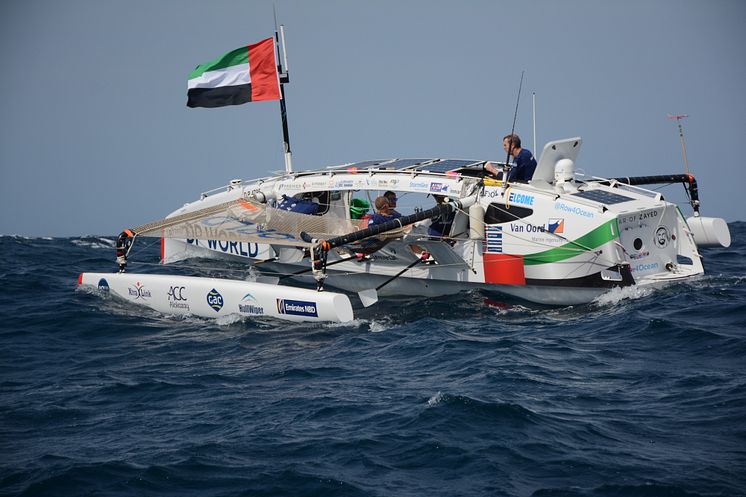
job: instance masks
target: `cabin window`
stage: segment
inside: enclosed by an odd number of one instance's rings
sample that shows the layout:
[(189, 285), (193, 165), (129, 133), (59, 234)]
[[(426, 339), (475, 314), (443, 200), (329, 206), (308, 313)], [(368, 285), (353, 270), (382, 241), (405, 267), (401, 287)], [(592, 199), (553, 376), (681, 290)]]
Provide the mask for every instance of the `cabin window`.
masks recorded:
[(306, 192), (297, 194), (292, 197), (287, 197), (285, 194), (276, 208), (305, 214), (321, 216), (329, 212), (332, 202), (341, 200), (341, 193), (338, 191), (322, 191), (320, 192)]
[(504, 204), (496, 203), (491, 203), (488, 207), (485, 213), (484, 220), (485, 224), (499, 224), (518, 220), (533, 215), (533, 209), (515, 206), (511, 206), (507, 209)]

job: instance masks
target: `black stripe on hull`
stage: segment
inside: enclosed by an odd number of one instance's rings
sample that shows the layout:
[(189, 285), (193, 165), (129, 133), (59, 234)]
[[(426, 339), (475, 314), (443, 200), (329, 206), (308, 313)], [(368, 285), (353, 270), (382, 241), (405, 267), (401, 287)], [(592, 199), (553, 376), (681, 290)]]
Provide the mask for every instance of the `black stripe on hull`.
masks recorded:
[(233, 105), (238, 105), (253, 101), (251, 98), (252, 93), (251, 84), (213, 88), (196, 88), (188, 90), (188, 99), (187, 106), (192, 108), (199, 107), (212, 108)]
[(582, 277), (569, 279), (526, 279), (526, 285), (537, 286), (559, 287), (580, 288), (610, 288), (632, 286), (635, 282), (629, 265), (617, 265), (607, 269), (611, 271), (619, 272), (622, 277), (622, 281), (611, 281), (603, 279), (600, 272)]

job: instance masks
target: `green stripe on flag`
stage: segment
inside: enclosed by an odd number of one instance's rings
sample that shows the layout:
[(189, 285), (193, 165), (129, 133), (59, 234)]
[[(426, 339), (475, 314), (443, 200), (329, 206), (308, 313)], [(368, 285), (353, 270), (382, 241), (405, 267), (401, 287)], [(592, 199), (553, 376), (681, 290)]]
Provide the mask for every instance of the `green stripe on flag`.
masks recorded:
[(244, 46), (206, 63), (198, 65), (189, 75), (188, 79), (193, 79), (199, 77), (205, 72), (218, 70), (241, 64), (248, 64), (248, 46)]
[(618, 237), (618, 228), (616, 219), (612, 219), (575, 240), (558, 247), (541, 252), (530, 254), (524, 256), (524, 266), (545, 264), (559, 262), (579, 255), (583, 252), (594, 249)]

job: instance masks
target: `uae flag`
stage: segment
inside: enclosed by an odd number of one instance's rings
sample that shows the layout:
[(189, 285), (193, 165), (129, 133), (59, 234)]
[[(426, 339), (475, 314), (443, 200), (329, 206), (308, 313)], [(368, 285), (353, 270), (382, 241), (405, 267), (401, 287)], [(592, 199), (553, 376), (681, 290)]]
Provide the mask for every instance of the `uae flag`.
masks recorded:
[(217, 107), (242, 104), (248, 102), (266, 100), (277, 100), (281, 98), (273, 38), (268, 38), (260, 42), (234, 50), (212, 61), (197, 66), (189, 75), (187, 107)]

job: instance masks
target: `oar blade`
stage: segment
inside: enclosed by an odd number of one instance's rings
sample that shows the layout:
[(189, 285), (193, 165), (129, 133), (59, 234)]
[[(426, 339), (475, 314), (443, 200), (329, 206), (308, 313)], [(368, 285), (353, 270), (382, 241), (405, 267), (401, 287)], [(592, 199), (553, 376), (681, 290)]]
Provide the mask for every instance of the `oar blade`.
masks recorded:
[(376, 289), (367, 289), (358, 292), (358, 295), (364, 307), (368, 307), (378, 302), (378, 295)]

